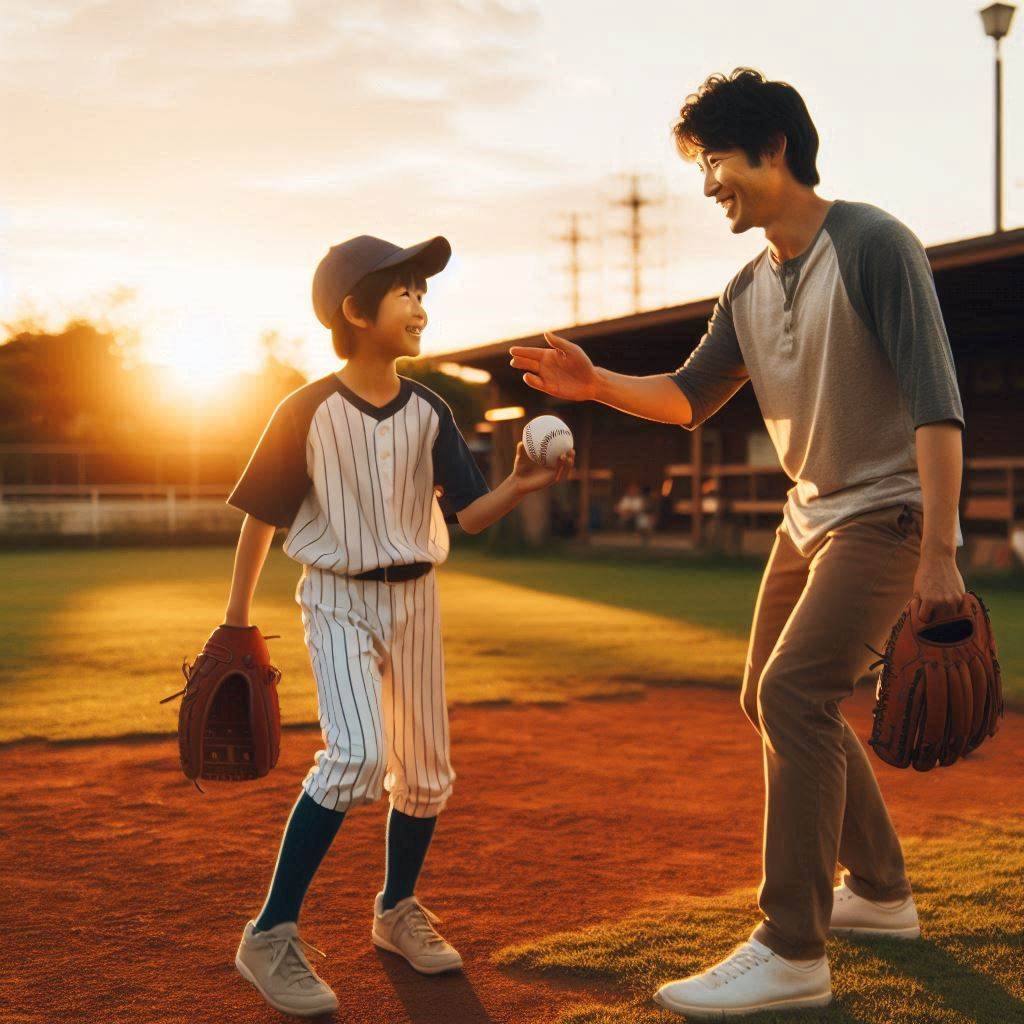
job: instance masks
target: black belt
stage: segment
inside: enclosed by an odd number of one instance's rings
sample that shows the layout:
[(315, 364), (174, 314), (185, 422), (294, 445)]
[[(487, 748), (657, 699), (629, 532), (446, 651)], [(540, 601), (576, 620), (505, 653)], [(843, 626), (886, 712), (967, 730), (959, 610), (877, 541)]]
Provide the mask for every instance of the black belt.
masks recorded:
[(415, 562), (417, 563), (394, 565), (367, 571), (352, 577), (353, 579), (364, 580), (382, 581), (388, 583), (404, 582), (416, 579), (426, 574), (434, 567), (433, 563), (423, 562)]

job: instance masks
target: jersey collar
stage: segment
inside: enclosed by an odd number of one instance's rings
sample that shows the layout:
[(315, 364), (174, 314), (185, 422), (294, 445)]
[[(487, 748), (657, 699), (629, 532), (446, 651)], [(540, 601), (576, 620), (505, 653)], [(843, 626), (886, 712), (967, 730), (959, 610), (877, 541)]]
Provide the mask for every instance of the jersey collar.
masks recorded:
[(409, 381), (403, 377), (399, 378), (400, 383), (398, 395), (384, 406), (376, 406), (362, 398), (354, 392), (339, 379), (336, 374), (332, 374), (336, 390), (348, 402), (365, 414), (379, 421), (388, 418), (396, 413), (407, 404), (412, 390)]

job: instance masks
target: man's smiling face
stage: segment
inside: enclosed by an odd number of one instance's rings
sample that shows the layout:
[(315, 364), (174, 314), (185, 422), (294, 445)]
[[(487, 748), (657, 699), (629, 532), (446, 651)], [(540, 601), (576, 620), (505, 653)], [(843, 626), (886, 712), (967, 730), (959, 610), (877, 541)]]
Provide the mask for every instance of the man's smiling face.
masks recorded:
[(765, 223), (765, 202), (774, 192), (771, 167), (768, 161), (762, 160), (759, 166), (751, 166), (746, 154), (741, 148), (704, 150), (697, 156), (696, 165), (704, 177), (704, 194), (720, 205), (729, 221), (731, 232), (738, 234)]

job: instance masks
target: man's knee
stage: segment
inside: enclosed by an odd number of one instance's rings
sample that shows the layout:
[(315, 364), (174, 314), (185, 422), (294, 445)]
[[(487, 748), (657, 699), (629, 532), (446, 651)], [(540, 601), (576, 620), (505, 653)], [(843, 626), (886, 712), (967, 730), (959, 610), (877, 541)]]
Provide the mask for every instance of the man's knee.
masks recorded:
[(741, 690), (740, 699), (741, 709), (756, 731), (760, 732), (760, 724), (758, 710), (758, 695), (759, 676), (752, 673), (749, 668), (745, 674)]
[(782, 664), (772, 664), (767, 667), (761, 676), (754, 706), (754, 718), (763, 734), (767, 736), (787, 730), (793, 719), (801, 714), (802, 701), (799, 687), (795, 685), (791, 675)]

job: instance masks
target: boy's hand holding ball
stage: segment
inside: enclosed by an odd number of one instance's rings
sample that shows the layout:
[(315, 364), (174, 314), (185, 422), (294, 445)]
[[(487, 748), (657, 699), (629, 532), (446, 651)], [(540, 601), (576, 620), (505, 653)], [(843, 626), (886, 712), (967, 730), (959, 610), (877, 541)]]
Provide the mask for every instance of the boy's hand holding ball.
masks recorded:
[(522, 441), (517, 446), (513, 475), (519, 489), (523, 494), (535, 491), (562, 480), (574, 464), (573, 438), (568, 426), (556, 416), (544, 415), (531, 420), (524, 428)]

